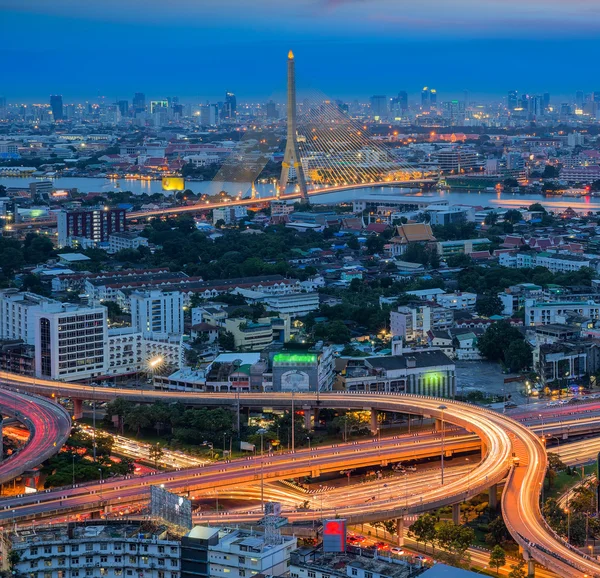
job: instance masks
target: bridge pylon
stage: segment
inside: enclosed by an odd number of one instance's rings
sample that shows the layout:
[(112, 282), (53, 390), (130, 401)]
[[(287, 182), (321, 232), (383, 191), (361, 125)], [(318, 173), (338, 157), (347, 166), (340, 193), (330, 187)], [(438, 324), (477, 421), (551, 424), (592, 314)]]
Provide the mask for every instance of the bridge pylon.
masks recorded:
[(297, 116), (296, 99), (295, 76), (295, 64), (293, 52), (290, 50), (288, 54), (287, 98), (287, 136), (286, 145), (279, 184), (280, 195), (284, 192), (289, 180), (290, 169), (293, 168), (296, 174), (297, 183), (303, 200), (308, 202), (308, 195), (306, 181), (303, 168), (301, 162), (297, 136)]

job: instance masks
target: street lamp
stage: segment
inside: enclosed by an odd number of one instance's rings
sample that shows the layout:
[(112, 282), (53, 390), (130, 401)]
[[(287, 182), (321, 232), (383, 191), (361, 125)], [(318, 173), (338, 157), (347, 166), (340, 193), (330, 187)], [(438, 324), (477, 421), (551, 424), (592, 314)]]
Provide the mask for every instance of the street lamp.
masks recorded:
[(257, 432), (261, 437), (261, 509), (263, 513), (265, 512), (264, 493), (264, 438), (264, 434), (268, 431), (264, 428), (260, 428)]
[(445, 431), (444, 416), (444, 412), (448, 407), (442, 404), (438, 408), (441, 412), (442, 435), (441, 454), (441, 485), (444, 485), (444, 465), (445, 443)]
[(100, 474), (100, 498), (102, 501), (103, 493), (103, 476), (102, 469), (100, 468), (98, 468), (98, 470)]
[(540, 412), (539, 417), (541, 421), (542, 429), (542, 439), (544, 436), (544, 421), (543, 416)]

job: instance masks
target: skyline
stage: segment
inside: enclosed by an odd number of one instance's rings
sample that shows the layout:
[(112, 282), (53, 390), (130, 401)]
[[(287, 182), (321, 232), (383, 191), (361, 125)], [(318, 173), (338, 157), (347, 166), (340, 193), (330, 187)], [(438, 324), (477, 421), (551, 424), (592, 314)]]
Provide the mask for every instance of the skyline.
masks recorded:
[[(100, 93), (109, 99), (130, 98), (135, 91), (158, 96), (172, 94), (191, 101), (219, 98), (227, 89), (236, 93), (243, 102), (284, 98), (286, 80), (281, 68), (289, 48), (297, 55), (298, 93), (316, 88), (331, 98), (367, 98), (373, 94), (393, 95), (402, 89), (416, 95), (423, 85), (437, 86), (441, 98), (453, 98), (467, 90), (475, 97), (503, 96), (508, 90), (569, 96), (577, 90), (596, 91), (588, 65), (600, 56), (595, 36), (600, 29), (600, 6), (588, 0), (576, 0), (567, 6), (557, 1), (489, 2), (482, 6), (472, 0), (432, 1), (403, 5), (387, 0), (298, 0), (282, 7), (272, 0), (254, 1), (252, 11), (241, 9), (248, 4), (237, 0), (214, 1), (172, 0), (168, 10), (156, 0), (148, 2), (107, 0), (101, 7), (60, 0), (49, 5), (41, 0), (0, 0), (3, 16), (0, 27), (5, 42), (0, 50), (5, 66), (4, 82), (0, 82), (0, 93), (9, 99), (46, 102), (50, 94), (62, 94), (66, 101), (92, 100)], [(27, 29), (27, 42), (23, 41), (23, 30)]]

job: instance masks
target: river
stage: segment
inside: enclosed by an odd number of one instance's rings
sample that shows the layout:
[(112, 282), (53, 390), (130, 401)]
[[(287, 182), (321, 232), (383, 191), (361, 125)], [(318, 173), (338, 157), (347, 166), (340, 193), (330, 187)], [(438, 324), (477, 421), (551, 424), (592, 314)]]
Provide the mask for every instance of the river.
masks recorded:
[[(432, 191), (424, 192), (398, 187), (367, 187), (359, 189), (318, 196), (318, 203), (329, 204), (344, 202), (374, 194), (381, 195), (400, 196), (405, 195), (422, 197), (434, 200), (446, 199), (453, 204), (463, 204), (475, 206), (522, 207), (537, 202), (554, 211), (562, 211), (569, 206), (578, 211), (600, 211), (600, 197), (585, 196), (577, 197), (548, 197), (532, 194), (522, 195), (508, 192), (478, 191)], [(160, 180), (146, 181), (131, 179), (109, 180), (101, 178), (66, 177), (53, 179), (56, 189), (67, 189), (76, 188), (82, 192), (99, 192), (107, 194), (115, 190), (130, 191), (136, 194), (164, 192)], [(196, 193), (215, 194), (223, 190), (233, 195), (249, 195), (250, 183), (233, 183), (209, 181), (186, 182), (186, 188)], [(9, 187), (27, 186), (34, 178), (5, 177), (0, 179), (0, 184)], [(272, 196), (274, 192), (273, 184), (258, 184), (256, 188), (259, 196)], [(314, 198), (313, 203), (317, 202)]]

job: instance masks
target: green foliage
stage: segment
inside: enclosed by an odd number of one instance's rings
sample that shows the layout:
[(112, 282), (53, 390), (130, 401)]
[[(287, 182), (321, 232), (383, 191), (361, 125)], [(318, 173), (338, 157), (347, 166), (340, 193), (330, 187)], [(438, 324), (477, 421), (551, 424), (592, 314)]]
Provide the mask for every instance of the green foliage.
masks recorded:
[(469, 239), (477, 236), (475, 223), (465, 221), (443, 225), (436, 225), (432, 227), (433, 233), (437, 241)]
[(512, 224), (516, 224), (522, 220), (522, 215), (520, 211), (516, 209), (508, 209), (504, 215), (504, 221)]
[(429, 246), (419, 243), (411, 243), (407, 248), (405, 252), (402, 256), (402, 260), (409, 262), (417, 263), (434, 268), (438, 268), (440, 263), (439, 255), (435, 246)]
[(119, 304), (113, 301), (105, 301), (101, 304), (107, 308), (107, 315), (109, 320), (114, 321), (118, 317), (123, 314), (122, 308)]
[(455, 563), (460, 563), (465, 553), (475, 540), (475, 534), (472, 528), (465, 526), (458, 525), (448, 522), (444, 522), (436, 528), (435, 535), (435, 540), (438, 546), (448, 552), (454, 559)]
[(347, 326), (341, 320), (334, 320), (336, 321), (320, 323), (315, 325), (313, 334), (316, 339), (324, 340), (330, 343), (341, 344), (346, 344), (350, 342), (351, 338), (351, 333)]
[(437, 533), (436, 532), (436, 518), (430, 514), (424, 514), (417, 519), (409, 528), (408, 535), (419, 542), (423, 543), (425, 547), (429, 544), (435, 545)]
[(515, 564), (511, 564), (510, 568), (512, 568), (508, 574), (508, 578), (526, 578), (527, 574), (525, 567), (525, 562), (522, 558)]
[(233, 333), (226, 331), (220, 331), (218, 338), (218, 344), (221, 349), (227, 351), (235, 351), (235, 339)]
[(476, 302), (476, 311), (478, 315), (486, 317), (490, 317), (494, 315), (499, 315), (502, 313), (503, 307), (502, 301), (495, 295), (488, 296), (486, 295), (478, 295)]
[(486, 533), (485, 540), (488, 544), (493, 545), (498, 545), (503, 543), (509, 539), (509, 534), (506, 526), (502, 517), (498, 516), (487, 525), (488, 532)]
[(501, 546), (497, 545), (491, 550), (489, 562), (492, 567), (496, 568), (496, 574), (498, 574), (499, 568), (506, 564), (506, 554), (504, 550)]
[(508, 321), (502, 320), (492, 324), (478, 340), (478, 347), (483, 356), (492, 361), (501, 361), (505, 363), (510, 367), (511, 371), (517, 371), (531, 365), (532, 361), (531, 347), (524, 341), (524, 337), (518, 329), (510, 325)]

